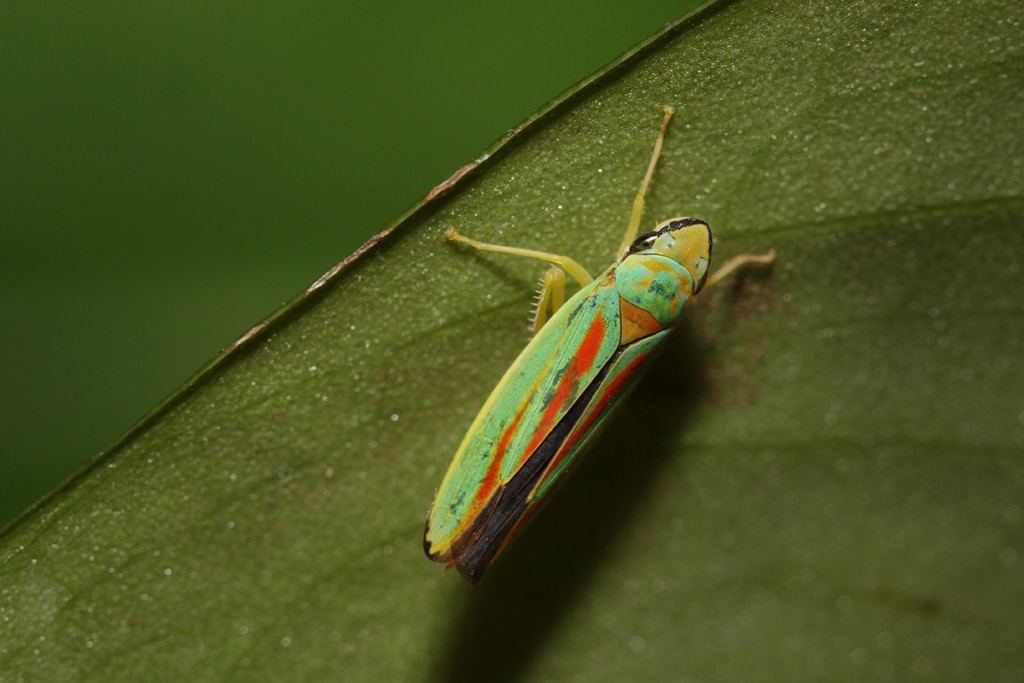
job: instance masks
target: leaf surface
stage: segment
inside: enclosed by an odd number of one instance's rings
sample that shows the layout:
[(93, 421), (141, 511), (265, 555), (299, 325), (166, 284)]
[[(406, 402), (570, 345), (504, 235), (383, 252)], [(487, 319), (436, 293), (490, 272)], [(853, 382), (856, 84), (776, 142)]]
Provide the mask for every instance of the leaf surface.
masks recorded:
[[(7, 529), (0, 543), (0, 679), (53, 680), (709, 680), (1018, 680), (1021, 676), (1024, 432), (1022, 162), (1024, 79), (1018, 10), (1014, 2), (761, 2), (721, 2), (675, 24), (529, 121), (476, 167), (426, 201), (211, 365), (83, 473)], [(702, 296), (657, 366), (578, 471), (475, 591), (421, 556), (421, 526), (434, 489), (474, 413), (524, 343), (531, 290), (543, 266), (503, 256), (469, 253), (441, 239), (448, 225), (480, 239), (569, 253), (595, 272), (611, 262), (665, 104), (678, 108), (649, 200), (649, 216), (700, 215), (716, 233), (716, 258), (774, 247), (781, 258), (771, 273), (749, 273)]]

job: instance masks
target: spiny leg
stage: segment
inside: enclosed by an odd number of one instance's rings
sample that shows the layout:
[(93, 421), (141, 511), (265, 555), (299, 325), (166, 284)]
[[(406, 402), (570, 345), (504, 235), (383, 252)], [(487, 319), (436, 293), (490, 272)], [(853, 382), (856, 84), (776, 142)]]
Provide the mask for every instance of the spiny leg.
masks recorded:
[(774, 249), (772, 249), (765, 254), (757, 255), (751, 255), (747, 254), (735, 256), (729, 260), (711, 276), (706, 281), (704, 287), (706, 288), (713, 285), (726, 277), (739, 268), (752, 264), (771, 264), (775, 261), (776, 253)]
[(444, 235), (446, 239), (463, 243), (483, 251), (489, 251), (533, 258), (554, 264), (562, 269), (574, 278), (582, 287), (593, 281), (593, 277), (577, 262), (570, 257), (541, 251), (512, 247), (481, 242), (457, 233), (453, 227), (449, 227)]
[(550, 316), (564, 304), (565, 298), (565, 271), (556, 266), (550, 266), (543, 275), (533, 314), (532, 327), (532, 333), (534, 337), (546, 323)]
[(634, 201), (630, 218), (624, 238), (615, 256), (617, 260), (623, 253), (635, 240), (638, 234), (644, 208), (645, 195), (652, 178), (658, 160), (661, 154), (664, 139), (668, 123), (675, 112), (674, 108), (667, 106), (663, 106), (663, 119), (646, 173)]
[(534, 250), (484, 243), (459, 234), (450, 226), (445, 233), (446, 239), (463, 243), (483, 251), (489, 251), (533, 258), (553, 264), (546, 272), (542, 280), (541, 287), (533, 317), (533, 335), (538, 332), (550, 316), (565, 302), (565, 273), (571, 275), (582, 287), (592, 282), (593, 278), (586, 269), (573, 259), (567, 256)]

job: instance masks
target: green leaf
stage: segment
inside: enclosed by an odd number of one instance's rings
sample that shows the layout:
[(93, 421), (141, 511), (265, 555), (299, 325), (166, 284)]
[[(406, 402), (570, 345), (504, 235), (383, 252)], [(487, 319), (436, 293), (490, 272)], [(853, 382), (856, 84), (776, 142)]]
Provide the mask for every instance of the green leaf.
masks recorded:
[[(1024, 336), (1023, 69), (1018, 8), (1013, 2), (720, 3), (683, 19), (527, 123), (458, 181), (448, 185), (213, 363), (98, 461), (6, 530), (0, 542), (0, 680), (516, 680), (1020, 680), (1024, 541)], [(477, 591), (425, 559), (420, 548), (424, 515), (449, 458), (476, 410), (525, 341), (529, 299), (542, 266), (504, 256), (469, 253), (441, 239), (449, 224), (477, 238), (571, 254), (595, 271), (612, 260), (665, 103), (679, 108), (650, 197), (648, 216), (699, 215), (716, 231), (716, 258), (774, 247), (780, 260), (769, 274), (750, 273), (703, 295), (658, 366), (550, 506), (504, 555)]]

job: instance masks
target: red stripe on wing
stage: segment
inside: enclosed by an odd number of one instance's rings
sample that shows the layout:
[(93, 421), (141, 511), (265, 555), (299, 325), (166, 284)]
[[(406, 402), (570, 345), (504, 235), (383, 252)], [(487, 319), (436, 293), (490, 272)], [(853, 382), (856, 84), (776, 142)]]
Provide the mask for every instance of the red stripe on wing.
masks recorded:
[(623, 388), (643, 365), (651, 353), (643, 353), (634, 358), (612, 381), (608, 383), (595, 399), (594, 404), (580, 424), (576, 426), (567, 438), (559, 452), (548, 467), (547, 472), (553, 472), (569, 453), (573, 452), (580, 440), (589, 433), (595, 421), (599, 419), (607, 410), (610, 403), (619, 395)]
[(546, 406), (535, 431), (517, 464), (517, 470), (525, 463), (547, 436), (559, 418), (580, 393), (580, 380), (591, 370), (600, 351), (607, 332), (607, 326), (603, 317), (598, 315), (594, 319), (577, 351), (558, 380), (551, 399)]
[(503, 456), (515, 434), (523, 415), (520, 411), (504, 431), (495, 448), (485, 475), (474, 497), (474, 501), (470, 514), (475, 515), (485, 504), (490, 498), (497, 486), (502, 483), (499, 479), (499, 471), (502, 464)]

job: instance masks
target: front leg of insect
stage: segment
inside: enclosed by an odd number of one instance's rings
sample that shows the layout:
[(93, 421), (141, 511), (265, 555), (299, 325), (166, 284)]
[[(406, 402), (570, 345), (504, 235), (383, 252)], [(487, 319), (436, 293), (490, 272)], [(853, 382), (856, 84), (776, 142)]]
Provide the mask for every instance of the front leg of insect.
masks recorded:
[[(660, 223), (654, 231), (637, 236), (646, 196), (673, 110), (667, 106), (651, 159), (638, 192), (617, 261), (595, 279), (572, 258), (540, 251), (482, 243), (448, 230), (446, 237), (481, 250), (536, 258), (552, 264), (543, 284), (534, 325), (534, 336), (492, 392), (461, 443), (441, 483), (425, 524), (424, 549), (430, 559), (453, 566), (471, 583), (478, 584), (486, 570), (559, 483), (645, 369), (653, 355), (680, 320), (687, 300), (706, 286), (746, 263), (771, 263), (775, 253), (733, 258), (719, 274), (708, 277), (712, 240), (707, 224), (696, 218), (676, 218)], [(565, 272), (581, 284), (581, 289), (563, 305)]]

